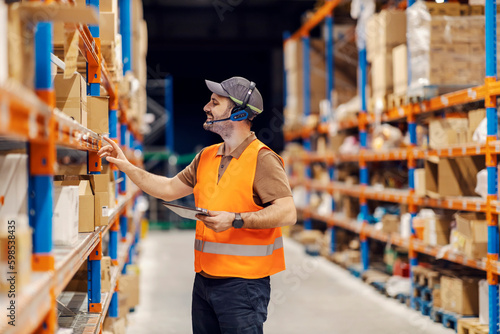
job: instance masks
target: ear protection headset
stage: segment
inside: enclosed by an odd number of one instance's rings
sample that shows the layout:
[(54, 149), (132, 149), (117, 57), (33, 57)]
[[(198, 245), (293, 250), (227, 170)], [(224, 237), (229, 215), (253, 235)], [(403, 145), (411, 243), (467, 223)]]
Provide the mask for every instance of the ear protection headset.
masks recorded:
[(256, 86), (255, 82), (250, 82), (249, 88), (247, 92), (241, 105), (237, 105), (231, 110), (231, 114), (229, 118), (205, 122), (208, 124), (212, 124), (218, 122), (229, 120), (234, 121), (242, 121), (248, 119), (249, 115), (249, 111), (245, 110), (248, 104), (250, 98)]

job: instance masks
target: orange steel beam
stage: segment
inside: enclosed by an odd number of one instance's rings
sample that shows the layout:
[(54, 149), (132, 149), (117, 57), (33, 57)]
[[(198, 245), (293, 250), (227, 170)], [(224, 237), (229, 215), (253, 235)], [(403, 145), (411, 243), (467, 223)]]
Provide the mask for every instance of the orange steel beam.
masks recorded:
[(304, 36), (307, 36), (312, 29), (314, 28), (328, 16), (340, 2), (340, 0), (332, 0), (326, 2), (323, 6), (318, 9), (315, 14), (296, 31), (288, 40), (297, 40)]

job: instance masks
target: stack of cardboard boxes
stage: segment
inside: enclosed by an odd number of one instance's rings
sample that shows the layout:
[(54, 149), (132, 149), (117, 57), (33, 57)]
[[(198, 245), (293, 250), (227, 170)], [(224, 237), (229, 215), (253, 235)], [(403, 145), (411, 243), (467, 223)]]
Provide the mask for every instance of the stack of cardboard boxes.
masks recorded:
[[(28, 158), (26, 154), (12, 154), (0, 155), (0, 174), (2, 177), (0, 184), (0, 295), (7, 291), (15, 290), (17, 294), (25, 289), (30, 281), (31, 277), (32, 240), (31, 231), (28, 220), (27, 209), (28, 191)], [(9, 279), (13, 272), (17, 272), (15, 281)], [(11, 244), (14, 237), (15, 239), (15, 245)], [(12, 266), (15, 263), (14, 271)]]
[[(288, 40), (285, 45), (284, 51), (285, 55), (286, 87), (287, 87), (286, 106), (284, 111), (285, 119), (284, 129), (288, 130), (300, 129), (304, 124), (304, 86), (303, 45), (302, 41)], [(320, 107), (320, 101), (326, 99), (326, 87), (325, 60), (324, 56), (325, 52), (324, 40), (310, 39), (310, 51), (309, 55), (310, 63), (310, 74), (309, 78), (310, 86), (310, 111), (312, 115), (319, 115)]]
[(404, 11), (396, 10), (384, 10), (379, 13), (372, 16), (368, 21), (366, 27), (367, 59), (371, 64), (371, 86), (372, 100), (376, 101), (380, 100), (385, 101), (386, 96), (392, 93), (394, 85), (393, 78), (393, 48), (401, 44), (406, 43), (406, 15)]
[(408, 50), (410, 54), (411, 82), (409, 87), (414, 88), (431, 85), (471, 85), (483, 83), (485, 74), (484, 55), (484, 19), (481, 6), (465, 6), (458, 3), (446, 3), (438, 4), (420, 1), (407, 10), (408, 20)]

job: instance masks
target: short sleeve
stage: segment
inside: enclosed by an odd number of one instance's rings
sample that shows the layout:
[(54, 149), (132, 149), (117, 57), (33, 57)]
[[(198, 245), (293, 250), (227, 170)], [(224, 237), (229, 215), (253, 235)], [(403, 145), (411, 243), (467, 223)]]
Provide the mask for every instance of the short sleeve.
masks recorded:
[(195, 157), (191, 163), (185, 168), (180, 172), (177, 175), (181, 181), (182, 182), (188, 186), (192, 188), (194, 188), (197, 182), (197, 170), (203, 150), (203, 148)]
[(272, 151), (267, 149), (260, 149), (258, 156), (253, 188), (254, 192), (254, 199), (260, 199), (257, 204), (264, 205), (277, 199), (292, 196), (290, 187), (284, 167), (278, 155)]

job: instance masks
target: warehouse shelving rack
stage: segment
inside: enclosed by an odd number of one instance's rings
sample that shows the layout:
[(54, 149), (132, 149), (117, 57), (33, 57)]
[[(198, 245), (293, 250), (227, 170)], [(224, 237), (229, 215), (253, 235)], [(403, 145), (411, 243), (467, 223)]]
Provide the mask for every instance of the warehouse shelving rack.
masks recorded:
[[(320, 215), (307, 208), (303, 210), (304, 224), (306, 229), (311, 227), (310, 218), (326, 222), (332, 231), (331, 252), (335, 251), (335, 227), (339, 227), (358, 233), (361, 241), (362, 263), (363, 270), (369, 269), (368, 238), (374, 239), (400, 246), (409, 250), (410, 264), (411, 268), (418, 265), (417, 254), (422, 253), (435, 257), (439, 254), (444, 259), (486, 272), (489, 286), (489, 334), (498, 333), (499, 323), (499, 294), (498, 277), (500, 273), (498, 216), (500, 212), (500, 202), (497, 195), (498, 191), (497, 156), (500, 152), (497, 130), (497, 98), (500, 94), (500, 81), (497, 80), (496, 1), (486, 0), (485, 10), (486, 52), (486, 76), (484, 85), (441, 95), (427, 100), (411, 103), (384, 111), (381, 118), (382, 122), (407, 120), (411, 143), (407, 149), (399, 149), (386, 152), (372, 152), (366, 146), (367, 127), (375, 123), (375, 117), (367, 113), (366, 93), (367, 75), (366, 49), (358, 50), (359, 65), (359, 80), (358, 90), (361, 97), (361, 108), (357, 118), (340, 122), (339, 130), (359, 128), (360, 153), (354, 154), (335, 155), (330, 153), (321, 155), (310, 152), (310, 136), (314, 133), (328, 134), (328, 126), (324, 121), (314, 128), (305, 126), (298, 130), (284, 132), (285, 141), (302, 139), (306, 153), (301, 157), (294, 157), (289, 160), (300, 159), (306, 163), (306, 181), (299, 181), (293, 177), (289, 180), (292, 186), (300, 184), (306, 186), (308, 197), (311, 190), (328, 192), (332, 194), (337, 192), (360, 199), (362, 223), (347, 218), (341, 214), (336, 213), (326, 216)], [(442, 254), (442, 247), (426, 245), (416, 237), (413, 222), (418, 206), (425, 206), (468, 211), (485, 212), (488, 224), (488, 254), (486, 259), (472, 259), (449, 253)], [(486, 200), (475, 198), (459, 197), (435, 199), (415, 196), (414, 174), (417, 160), (432, 156), (449, 157), (471, 156), (473, 155), (485, 155), (488, 178), (488, 195)], [(417, 147), (416, 122), (417, 115), (438, 111), (444, 108), (484, 100), (487, 116), (487, 141), (485, 145), (472, 144), (456, 146), (437, 150), (425, 150)], [(395, 234), (389, 235), (373, 229), (367, 222), (367, 200), (375, 200), (407, 204), (411, 217), (411, 237), (406, 240)], [(386, 189), (382, 190), (368, 186), (368, 173), (367, 162), (393, 160), (407, 161), (409, 172), (409, 190)], [(308, 54), (308, 35), (311, 29), (330, 16), (338, 2), (328, 0), (291, 38), (297, 40), (302, 37), (304, 52), (304, 84), (304, 117), (310, 114), (309, 98), (310, 94)], [(354, 186), (334, 181), (333, 172), (336, 164), (342, 162), (358, 162), (360, 170), (360, 185)], [(310, 162), (325, 162), (329, 169), (330, 183), (324, 184), (311, 180)], [(328, 55), (332, 45), (327, 34), (327, 82), (333, 80), (330, 65), (331, 61)], [(408, 7), (413, 4), (415, 0), (408, 0)], [(329, 20), (326, 20), (327, 28), (330, 32)]]
[[(110, 211), (109, 225), (96, 228), (93, 233), (80, 233), (77, 245), (72, 248), (52, 246), (52, 202), (54, 166), (57, 146), (63, 146), (87, 152), (87, 174), (99, 174), (101, 170), (101, 161), (97, 154), (102, 144), (101, 136), (78, 124), (55, 108), (55, 96), (51, 79), (50, 65), (52, 52), (53, 22), (37, 22), (35, 35), (35, 93), (23, 87), (0, 87), (0, 136), (28, 142), (29, 160), (29, 195), (28, 208), (30, 225), (33, 230), (32, 280), (16, 299), (18, 303), (18, 314), (15, 327), (0, 322), (0, 333), (55, 333), (57, 328), (56, 299), (83, 263), (88, 258), (89, 283), (88, 298), (88, 314), (98, 318), (90, 321), (85, 331), (97, 333), (102, 332), (102, 325), (108, 310), (110, 317), (118, 317), (118, 284), (120, 273), (125, 273), (127, 264), (131, 263), (134, 248), (138, 241), (138, 225), (128, 227), (128, 211), (135, 208), (135, 201), (140, 192), (136, 186), (126, 189), (125, 174), (121, 183), (116, 208)], [(118, 143), (118, 125), (121, 131), (120, 143), (127, 156), (137, 164), (141, 163), (131, 151), (141, 149), (142, 136), (127, 121), (125, 110), (126, 101), (119, 101), (117, 89), (113, 83), (100, 50), (99, 25), (78, 24), (74, 25), (80, 37), (79, 49), (87, 62), (88, 96), (99, 96), (102, 84), (109, 96), (109, 118), (110, 138)], [(120, 0), (120, 14), (123, 45), (124, 74), (131, 70), (131, 0)], [(115, 266), (112, 273), (111, 292), (101, 293), (100, 280), (101, 276), (102, 238), (109, 232), (109, 254)], [(87, 5), (95, 9), (95, 23), (99, 14), (99, 0), (87, 0)], [(39, 7), (40, 11), (52, 1), (47, 1)], [(68, 1), (58, 1), (55, 7)], [(119, 121), (117, 115), (119, 108), (121, 112)], [(119, 232), (122, 240), (118, 241)]]

